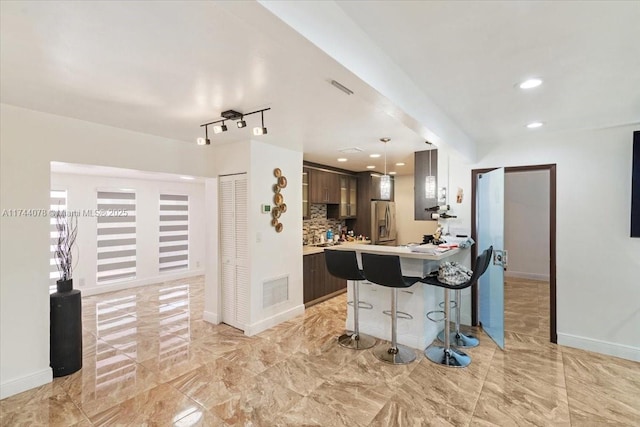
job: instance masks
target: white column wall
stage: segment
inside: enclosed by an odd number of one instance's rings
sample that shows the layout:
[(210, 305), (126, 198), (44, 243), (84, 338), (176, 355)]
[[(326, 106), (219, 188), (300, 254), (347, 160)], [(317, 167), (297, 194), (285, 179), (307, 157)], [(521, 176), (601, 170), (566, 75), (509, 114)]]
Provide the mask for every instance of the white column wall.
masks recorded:
[[(303, 295), (302, 246), (302, 153), (267, 144), (254, 139), (251, 143), (251, 171), (249, 207), (251, 275), (251, 325), (245, 333), (250, 336), (304, 312)], [(279, 219), (283, 226), (283, 232), (277, 233), (271, 223), (271, 215), (260, 213), (261, 204), (275, 205), (273, 187), (277, 180), (273, 172), (278, 167), (287, 180), (287, 187), (281, 190), (287, 210)], [(288, 301), (263, 308), (263, 282), (284, 276), (288, 276), (289, 290)]]

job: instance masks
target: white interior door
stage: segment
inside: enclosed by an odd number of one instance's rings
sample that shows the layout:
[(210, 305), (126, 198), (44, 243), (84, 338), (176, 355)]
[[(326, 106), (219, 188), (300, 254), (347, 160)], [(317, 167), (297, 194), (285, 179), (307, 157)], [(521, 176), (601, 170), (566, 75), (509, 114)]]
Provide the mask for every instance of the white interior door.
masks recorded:
[(247, 186), (246, 174), (241, 174), (220, 177), (219, 192), (220, 242), (221, 281), (222, 321), (231, 326), (244, 330), (249, 320), (249, 290), (248, 249)]

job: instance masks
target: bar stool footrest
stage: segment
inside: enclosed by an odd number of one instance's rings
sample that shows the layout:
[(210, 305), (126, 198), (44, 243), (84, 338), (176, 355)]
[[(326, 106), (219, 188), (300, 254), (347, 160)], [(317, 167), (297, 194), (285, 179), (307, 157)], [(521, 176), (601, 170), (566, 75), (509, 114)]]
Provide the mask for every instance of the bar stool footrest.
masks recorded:
[[(410, 314), (405, 312), (397, 311), (396, 310), (396, 315), (398, 319), (405, 319), (409, 320), (413, 319), (413, 316)], [(384, 309), (383, 314), (390, 316), (391, 316), (392, 311), (390, 310), (385, 310)]]
[[(359, 301), (358, 309), (364, 309), (369, 310), (373, 309), (373, 305), (369, 303), (363, 301)], [(353, 307), (354, 305), (354, 301), (348, 301), (347, 304), (348, 305)]]
[[(441, 322), (445, 320), (444, 313), (444, 311), (442, 310), (434, 310), (426, 313), (426, 316), (430, 321), (435, 322)], [(441, 314), (443, 317), (439, 319), (432, 317), (435, 314)]]
[[(453, 309), (457, 308), (458, 304), (456, 300), (450, 300), (450, 308)], [(439, 303), (439, 307), (444, 308), (444, 305), (445, 301), (443, 301)]]

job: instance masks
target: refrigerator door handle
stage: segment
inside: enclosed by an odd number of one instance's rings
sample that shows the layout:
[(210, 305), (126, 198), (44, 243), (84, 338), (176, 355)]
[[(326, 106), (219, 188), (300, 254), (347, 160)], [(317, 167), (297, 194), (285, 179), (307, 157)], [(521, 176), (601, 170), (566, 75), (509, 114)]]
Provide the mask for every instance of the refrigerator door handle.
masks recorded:
[(390, 209), (388, 204), (387, 204), (385, 212), (385, 227), (387, 231), (387, 235), (389, 235), (390, 217)]

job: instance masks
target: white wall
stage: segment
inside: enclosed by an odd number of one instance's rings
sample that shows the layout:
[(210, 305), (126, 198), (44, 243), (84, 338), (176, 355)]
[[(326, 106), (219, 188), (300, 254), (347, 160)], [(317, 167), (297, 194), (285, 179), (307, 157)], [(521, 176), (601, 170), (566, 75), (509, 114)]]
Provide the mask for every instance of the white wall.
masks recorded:
[[(249, 212), (252, 301), (251, 312), (251, 325), (245, 333), (252, 335), (304, 312), (303, 297), (302, 246), (302, 169), (303, 157), (302, 153), (270, 145), (254, 140), (251, 144), (251, 166)], [(275, 168), (280, 168), (287, 181), (287, 187), (281, 190), (288, 210), (278, 219), (283, 225), (283, 232), (277, 233), (271, 223), (271, 216), (260, 212), (261, 204), (273, 204), (273, 185), (277, 182), (273, 172)], [(263, 282), (283, 276), (288, 276), (289, 284), (289, 301), (263, 309)]]
[[(213, 176), (213, 150), (182, 142), (29, 110), (2, 104), (0, 112), (0, 209), (47, 209), (49, 204), (50, 176), (50, 161), (119, 167), (131, 169), (203, 176)], [(52, 381), (49, 365), (49, 264), (48, 218), (4, 217), (0, 219), (0, 358), (0, 398)]]
[(464, 187), (466, 196), (463, 205), (457, 208), (458, 219), (470, 227), (470, 174), (472, 169), (501, 166), (512, 166), (557, 163), (557, 321), (558, 343), (640, 361), (640, 285), (640, 239), (629, 238), (630, 214), (632, 133), (639, 126), (626, 126), (602, 130), (560, 134), (521, 141), (511, 141), (500, 144), (483, 153), (480, 162), (472, 165), (457, 161), (451, 163), (451, 187)]
[[(245, 330), (245, 334), (252, 335), (304, 312), (302, 278), (302, 153), (282, 148), (255, 140), (214, 147), (216, 175), (246, 173), (249, 185), (248, 209), (249, 213), (249, 228), (250, 298), (251, 302), (250, 323)], [(215, 323), (221, 322), (220, 292), (217, 253), (218, 231), (217, 226), (209, 226), (208, 232), (207, 255), (207, 269), (205, 295), (205, 320)], [(261, 204), (273, 204), (273, 186), (277, 181), (272, 171), (279, 167), (288, 180), (287, 187), (281, 191), (288, 210), (281, 216), (280, 221), (284, 227), (282, 233), (276, 233), (270, 222), (272, 216), (260, 213)], [(289, 298), (287, 302), (266, 308), (262, 308), (263, 282), (283, 276), (289, 276)], [(207, 205), (214, 205), (217, 201), (217, 179), (211, 179), (207, 184)], [(210, 224), (217, 224), (217, 208), (216, 219)]]
[[(204, 273), (205, 231), (205, 213), (204, 184), (185, 182), (175, 182), (57, 173), (51, 173), (51, 189), (66, 189), (68, 193), (68, 209), (81, 212), (96, 210), (97, 190), (128, 188), (136, 191), (136, 279), (98, 285), (96, 280), (97, 262), (97, 217), (81, 214), (78, 219), (78, 235), (77, 244), (79, 256), (77, 265), (74, 269), (74, 286), (82, 291), (84, 296), (196, 275)], [(159, 198), (160, 194), (180, 194), (189, 196), (189, 270), (159, 273)]]
[(414, 209), (414, 175), (394, 176), (394, 198), (396, 206), (397, 245), (402, 245), (407, 244), (412, 242), (421, 243), (424, 235), (434, 233), (438, 225), (437, 221), (431, 221), (415, 220)]
[(505, 174), (505, 214), (504, 218), (505, 247), (508, 251), (508, 268), (504, 276), (526, 278), (540, 280), (549, 280), (549, 235), (550, 231), (549, 210), (549, 187), (550, 175), (549, 171), (534, 171), (512, 172)]

